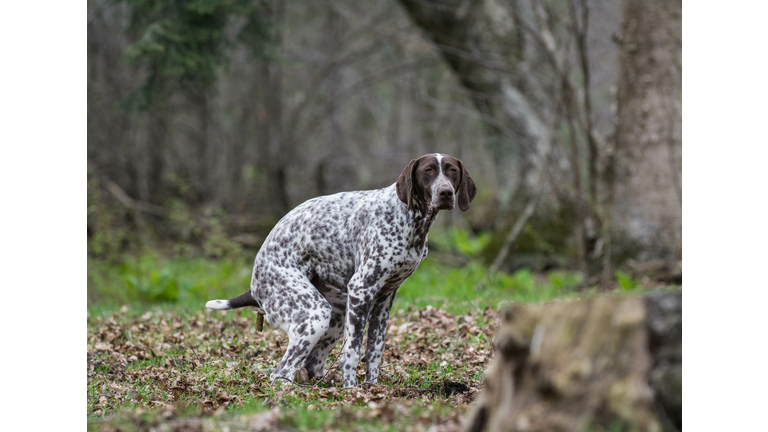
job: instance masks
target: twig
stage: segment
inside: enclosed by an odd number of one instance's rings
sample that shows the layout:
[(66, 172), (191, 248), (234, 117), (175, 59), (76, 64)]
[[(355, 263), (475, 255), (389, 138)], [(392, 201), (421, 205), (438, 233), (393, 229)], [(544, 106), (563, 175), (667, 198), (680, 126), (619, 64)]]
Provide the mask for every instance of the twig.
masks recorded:
[(429, 392), (436, 392), (437, 390), (429, 388), (413, 388), (403, 387), (405, 388), (400, 388), (400, 390), (413, 391), (415, 391), (421, 394)]
[(347, 341), (346, 337), (345, 339), (340, 350), (340, 352), (336, 357), (329, 368), (326, 371), (324, 375), (320, 378), (319, 382), (323, 381), (330, 371), (332, 370), (339, 358), (343, 353), (343, 351)]
[(202, 361), (199, 356), (196, 352), (196, 350), (187, 343), (185, 341), (185, 344), (188, 348), (192, 350), (196, 357), (198, 361), (200, 361), (202, 364)]
[(513, 227), (508, 234), (507, 237), (498, 254), (486, 273), (485, 277), (480, 280), (475, 287), (475, 290), (481, 290), (485, 288), (493, 274), (497, 272), (501, 264), (507, 257), (509, 250), (516, 240), (523, 228), (525, 224), (532, 214), (538, 201), (538, 196), (534, 196), (529, 202), (523, 212), (518, 218)]
[(300, 387), (305, 388), (317, 387), (319, 383), (323, 381), (330, 371), (332, 370), (340, 356), (342, 355), (345, 344), (346, 346), (346, 338), (343, 343), (341, 348), (341, 352), (336, 357), (329, 368), (328, 368), (323, 376), (317, 380), (312, 384), (301, 384), (287, 378), (281, 376), (277, 376), (274, 380), (281, 380)]
[(115, 183), (107, 179), (105, 181), (107, 190), (124, 206), (139, 212), (149, 213), (161, 216), (167, 216), (168, 213), (166, 209), (160, 206), (153, 204), (133, 199), (119, 186)]
[(406, 62), (384, 69), (365, 77), (341, 90), (332, 96), (324, 105), (320, 107), (301, 129), (295, 128), (288, 129), (290, 135), (286, 140), (290, 142), (304, 142), (314, 129), (333, 104), (344, 98), (350, 97), (360, 91), (368, 89), (371, 83), (382, 81), (404, 72), (409, 72), (420, 69), (424, 67), (432, 67), (439, 64), (435, 59), (429, 59), (425, 60), (418, 60), (410, 62)]
[(291, 385), (295, 385), (304, 388), (308, 388), (317, 386), (317, 383), (313, 384), (301, 384), (287, 378), (280, 376), (279, 376), (274, 379), (276, 380), (281, 380), (290, 383)]

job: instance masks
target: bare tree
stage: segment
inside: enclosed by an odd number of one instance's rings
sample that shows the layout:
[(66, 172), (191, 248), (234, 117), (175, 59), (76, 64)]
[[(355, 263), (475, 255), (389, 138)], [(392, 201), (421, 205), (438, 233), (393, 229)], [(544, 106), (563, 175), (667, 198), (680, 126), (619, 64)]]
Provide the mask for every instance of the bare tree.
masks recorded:
[[(539, 1), (436, 2), (419, 0), (401, 0), (404, 6), (417, 24), (426, 30), (447, 61), (461, 79), (462, 84), (474, 92), (477, 109), (485, 114), (488, 126), (506, 134), (510, 142), (521, 146), (525, 162), (521, 181), (529, 194), (536, 195), (550, 188), (557, 189), (558, 195), (574, 203), (579, 222), (576, 228), (582, 242), (581, 253), (583, 268), (587, 273), (599, 234), (601, 216), (598, 194), (598, 167), (602, 142), (594, 126), (590, 87), (590, 68), (587, 44), (590, 11), (586, 1), (570, 1), (568, 10), (554, 10), (547, 3)], [(549, 174), (551, 183), (547, 189), (542, 186), (544, 170), (559, 170), (559, 163), (549, 164), (551, 156), (557, 159), (568, 157), (571, 180), (565, 183), (559, 180), (560, 173)], [(577, 67), (582, 77), (580, 82), (574, 77)], [(557, 130), (566, 130), (565, 138), (557, 135)], [(582, 165), (588, 168), (585, 176), (581, 170)], [(586, 157), (582, 152), (581, 147), (586, 147)]]
[[(595, 29), (592, 16), (596, 7), (604, 13), (606, 6), (595, 1), (571, 0), (563, 4), (540, 0), (510, 1), (481, 0), (476, 2), (416, 0), (400, 0), (414, 22), (425, 31), (466, 88), (473, 92), (476, 107), (489, 127), (506, 135), (510, 145), (519, 145), (525, 157), (523, 184), (529, 194), (537, 195), (545, 191), (551, 192), (563, 203), (572, 202), (578, 222), (574, 227), (580, 243), (579, 253), (586, 276), (601, 275), (604, 280), (611, 276), (612, 242), (616, 230), (631, 231), (625, 216), (632, 200), (615, 200), (617, 193), (622, 196), (649, 197), (632, 217), (657, 227), (664, 223), (661, 213), (652, 209), (652, 200), (667, 193), (659, 190), (679, 191), (679, 154), (675, 131), (679, 126), (679, 79), (669, 79), (669, 72), (679, 73), (680, 51), (668, 50), (669, 46), (679, 46), (680, 14), (675, 11), (679, 3), (662, 6), (657, 2), (645, 3), (628, 1), (625, 6), (624, 30), (633, 41), (630, 45), (622, 44), (623, 77), (620, 86), (615, 143), (610, 145), (605, 137), (614, 132), (608, 128), (598, 129), (598, 113), (593, 102), (595, 98), (593, 55), (590, 51), (591, 29)], [(665, 165), (665, 176), (659, 178), (654, 161), (630, 154), (659, 141), (664, 136), (662, 147), (670, 162)], [(640, 178), (661, 180), (664, 184), (644, 185), (644, 193), (625, 188), (618, 192), (613, 184), (624, 171), (651, 173), (627, 176), (624, 185), (636, 184)], [(639, 65), (628, 61), (629, 50), (648, 50)], [(667, 57), (658, 59), (655, 70), (638, 70), (661, 53)], [(647, 237), (653, 229), (649, 226), (631, 234), (634, 238)], [(655, 236), (656, 247), (665, 248), (666, 239)], [(665, 97), (636, 96), (649, 90)], [(648, 102), (652, 102), (653, 120), (647, 121)], [(679, 238), (680, 226), (673, 223), (671, 227)], [(613, 221), (618, 215), (624, 218), (618, 225)], [(605, 111), (608, 102), (603, 99), (601, 110)], [(652, 250), (651, 242), (646, 241), (647, 250)], [(670, 14), (660, 21), (661, 12)], [(549, 183), (543, 184), (544, 173)]]
[[(511, 228), (516, 220), (535, 223), (555, 211), (568, 213), (568, 248), (575, 246), (581, 267), (589, 274), (611, 277), (612, 259), (625, 250), (615, 233), (633, 226), (651, 251), (674, 255), (675, 246), (658, 246), (671, 237), (662, 228), (677, 220), (664, 213), (670, 195), (651, 179), (678, 186), (673, 189), (679, 208), (679, 83), (666, 72), (674, 64), (679, 78), (679, 51), (666, 54), (658, 47), (675, 38), (680, 14), (658, 20), (671, 6), (626, 1), (622, 28), (622, 4), (603, 0), (497, 0), (461, 1), (403, 0), (372, 4), (351, 1), (289, 2), (243, 2), (254, 14), (242, 15), (223, 2), (214, 23), (222, 38), (210, 46), (208, 86), (188, 87), (142, 113), (118, 108), (143, 82), (149, 66), (128, 64), (124, 56), (141, 36), (129, 27), (132, 2), (89, 2), (88, 46), (89, 60), (89, 174), (108, 181), (97, 181), (116, 204), (126, 208), (125, 221), (172, 232), (173, 211), (148, 211), (179, 206), (199, 216), (221, 209), (231, 216), (233, 234), (267, 228), (295, 204), (323, 193), (386, 186), (412, 157), (431, 151), (451, 152), (473, 167), (473, 177), (483, 185), (485, 210), (451, 217), (468, 228), (498, 230)], [(525, 230), (517, 225), (498, 258), (503, 258)], [(620, 46), (610, 39), (621, 28)], [(615, 101), (608, 90), (619, 82)], [(524, 211), (533, 202), (537, 210)]]
[[(143, 211), (154, 206), (179, 206), (201, 215), (221, 207), (241, 226), (253, 229), (246, 217), (268, 221), (281, 216), (297, 203), (316, 195), (344, 190), (384, 186), (416, 152), (422, 150), (428, 130), (442, 130), (441, 142), (428, 151), (456, 149), (459, 135), (476, 127), (474, 120), (461, 117), (448, 128), (436, 125), (444, 118), (445, 110), (419, 109), (429, 103), (410, 95), (421, 92), (424, 81), (433, 86), (446, 81), (456, 85), (432, 50), (420, 41), (401, 10), (388, 3), (373, 9), (355, 2), (265, 2), (256, 17), (234, 13), (223, 23), (220, 47), (213, 51), (217, 58), (210, 87), (187, 86), (183, 92), (138, 93), (152, 64), (132, 64), (124, 61), (129, 48), (155, 28), (131, 29), (132, 2), (89, 2), (89, 174), (110, 182), (121, 189), (120, 199), (107, 188), (102, 191), (126, 208), (127, 219), (138, 224), (159, 223), (174, 212), (160, 214)], [(158, 103), (139, 111), (122, 109), (131, 94), (154, 98)], [(482, 148), (478, 148), (476, 164), (484, 161)], [(418, 121), (406, 113), (419, 113)], [(251, 28), (255, 18), (262, 25)], [(152, 15), (141, 20), (153, 23)]]

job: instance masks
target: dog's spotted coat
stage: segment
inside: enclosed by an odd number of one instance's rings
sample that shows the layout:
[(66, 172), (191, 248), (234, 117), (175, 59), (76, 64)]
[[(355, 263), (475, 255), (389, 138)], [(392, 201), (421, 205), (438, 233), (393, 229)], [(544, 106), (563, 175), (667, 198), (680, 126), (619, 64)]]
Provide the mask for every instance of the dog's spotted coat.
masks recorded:
[(365, 384), (375, 384), (378, 378), (388, 318), (397, 289), (412, 274), (427, 255), (427, 235), (439, 211), (453, 209), (457, 201), (462, 212), (467, 210), (476, 193), (476, 187), (460, 160), (447, 155), (431, 154), (412, 160), (394, 185), (378, 190), (346, 192), (312, 199), (298, 206), (281, 219), (266, 239), (255, 259), (250, 291), (234, 299), (209, 301), (206, 306), (215, 309), (230, 309), (250, 305), (263, 314), (270, 324), (284, 331), (290, 337), (287, 350), (270, 378), (292, 380), (298, 368), (305, 367), (310, 378), (324, 376), (327, 356), (343, 334), (345, 341), (339, 363), (344, 387), (355, 387), (356, 369), (361, 357), (364, 329), (368, 325)]

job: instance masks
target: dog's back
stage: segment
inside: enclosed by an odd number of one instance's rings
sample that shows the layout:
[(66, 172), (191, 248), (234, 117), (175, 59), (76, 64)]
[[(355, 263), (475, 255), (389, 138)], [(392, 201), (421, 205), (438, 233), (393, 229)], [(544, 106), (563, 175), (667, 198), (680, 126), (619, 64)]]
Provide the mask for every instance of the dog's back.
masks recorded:
[[(254, 279), (255, 283), (263, 279), (262, 274), (269, 273), (272, 268), (294, 268), (310, 279), (317, 277), (324, 283), (344, 290), (355, 271), (356, 262), (371, 254), (383, 253), (384, 245), (397, 243), (398, 231), (391, 228), (392, 224), (404, 227), (406, 215), (404, 209), (398, 210), (396, 206), (404, 207), (398, 199), (393, 185), (387, 188), (365, 191), (344, 192), (312, 199), (298, 206), (281, 219), (266, 239), (255, 260), (254, 274), (259, 273), (259, 277)], [(388, 242), (377, 237), (391, 237)], [(400, 232), (400, 242), (405, 240)]]

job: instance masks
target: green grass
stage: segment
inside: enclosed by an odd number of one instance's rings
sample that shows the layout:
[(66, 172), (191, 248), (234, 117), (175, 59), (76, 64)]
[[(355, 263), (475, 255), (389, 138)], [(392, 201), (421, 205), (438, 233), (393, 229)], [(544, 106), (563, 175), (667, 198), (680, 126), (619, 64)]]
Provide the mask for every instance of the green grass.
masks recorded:
[(126, 304), (137, 305), (140, 309), (152, 304), (179, 309), (201, 309), (207, 300), (218, 298), (230, 298), (241, 294), (247, 290), (250, 284), (251, 268), (246, 260), (227, 259), (215, 260), (204, 258), (195, 258), (183, 257), (169, 258), (153, 251), (139, 256), (125, 255), (119, 263), (115, 263), (88, 258), (88, 309), (93, 313), (115, 310)]
[[(249, 289), (252, 261), (231, 259), (216, 260), (184, 257), (170, 258), (154, 253), (148, 253), (137, 257), (128, 255), (118, 264), (88, 258), (88, 309), (91, 314), (108, 313), (128, 304), (138, 311), (155, 306), (165, 310), (202, 310), (208, 300), (236, 297)], [(393, 309), (422, 309), (429, 305), (454, 313), (468, 313), (489, 307), (497, 309), (505, 302), (537, 302), (577, 295), (576, 289), (583, 279), (580, 273), (560, 271), (538, 276), (525, 269), (510, 274), (499, 273), (490, 278), (484, 289), (477, 291), (474, 286), (486, 276), (486, 268), (476, 261), (471, 261), (466, 267), (454, 268), (428, 256), (416, 272), (400, 287)]]
[(466, 313), (490, 307), (496, 309), (507, 302), (541, 302), (576, 295), (576, 289), (583, 279), (580, 273), (563, 271), (553, 272), (543, 276), (533, 274), (527, 269), (520, 270), (512, 274), (498, 273), (491, 278), (482, 290), (475, 290), (477, 283), (486, 277), (486, 268), (475, 261), (462, 268), (453, 268), (428, 257), (417, 270), (401, 287), (397, 295), (394, 308), (413, 308), (420, 309), (429, 305), (454, 313)]
[[(350, 406), (327, 409), (310, 404), (292, 406), (287, 404), (277, 408), (278, 414), (277, 427), (265, 430), (313, 431), (330, 430), (372, 432), (399, 432), (404, 430), (427, 431), (436, 424), (448, 424), (449, 428), (441, 430), (462, 430), (456, 408), (447, 403), (440, 402), (421, 404), (417, 401), (411, 404), (401, 404), (384, 401), (370, 405)], [(158, 426), (169, 421), (186, 419), (189, 424), (202, 423), (205, 430), (226, 431), (239, 431), (252, 430), (253, 419), (269, 414), (270, 409), (262, 405), (246, 405), (214, 416), (203, 417), (197, 416), (195, 411), (187, 407), (178, 407), (173, 410), (143, 412), (139, 414), (124, 411), (108, 419), (93, 416), (88, 418), (88, 430), (98, 431), (102, 430), (104, 422), (118, 430), (129, 431), (147, 430), (147, 426)]]

